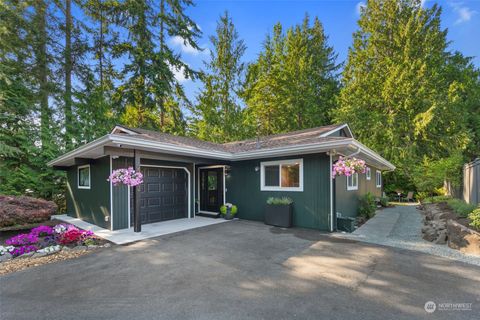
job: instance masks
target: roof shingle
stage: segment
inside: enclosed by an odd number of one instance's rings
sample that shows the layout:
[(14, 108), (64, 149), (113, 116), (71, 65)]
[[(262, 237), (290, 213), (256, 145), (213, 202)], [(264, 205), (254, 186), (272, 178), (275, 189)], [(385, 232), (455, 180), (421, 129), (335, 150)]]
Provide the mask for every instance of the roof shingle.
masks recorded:
[(177, 145), (179, 146), (199, 148), (215, 151), (232, 152), (230, 153), (245, 152), (254, 150), (275, 148), (292, 145), (298, 145), (322, 142), (349, 139), (345, 137), (322, 137), (320, 136), (343, 125), (330, 125), (296, 131), (285, 133), (266, 136), (240, 141), (219, 144), (188, 137), (174, 135), (166, 133), (138, 128), (132, 128), (119, 125), (118, 126), (137, 133), (139, 138)]

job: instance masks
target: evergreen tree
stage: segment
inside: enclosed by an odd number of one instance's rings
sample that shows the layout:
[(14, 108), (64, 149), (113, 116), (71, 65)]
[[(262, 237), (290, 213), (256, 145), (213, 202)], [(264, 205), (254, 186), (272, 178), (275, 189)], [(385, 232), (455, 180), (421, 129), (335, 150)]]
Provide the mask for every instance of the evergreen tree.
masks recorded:
[(196, 40), (200, 32), (197, 26), (185, 13), (186, 7), (192, 5), (191, 0), (162, 0), (158, 9), (148, 0), (129, 0), (119, 5), (117, 11), (120, 15), (119, 24), (128, 31), (128, 39), (118, 44), (115, 50), (117, 56), (128, 55), (131, 60), (123, 66), (122, 74), (126, 81), (119, 88), (117, 96), (126, 108), (120, 120), (129, 125), (136, 125), (166, 131), (162, 127), (166, 121), (164, 117), (168, 116), (165, 104), (174, 97), (181, 99), (186, 99), (181, 86), (175, 78), (174, 70), (180, 70), (186, 78), (194, 78), (198, 74), (181, 60), (181, 56), (173, 52), (168, 46), (165, 40), (165, 35), (173, 37), (177, 36), (182, 38), (184, 42), (194, 48), (199, 49)]
[(358, 22), (360, 28), (354, 35), (354, 40), (343, 75), (343, 87), (340, 96), (340, 108), (333, 113), (336, 121), (349, 123), (359, 139), (398, 165), (390, 184), (392, 188), (401, 185), (408, 187), (412, 180), (413, 168), (426, 159), (434, 160), (453, 155), (465, 149), (469, 140), (469, 133), (467, 129), (464, 116), (467, 111), (464, 103), (456, 103), (457, 97), (462, 95), (463, 80), (458, 78), (459, 72), (452, 59), (456, 60), (447, 50), (446, 31), (441, 29), (440, 17), (441, 9), (436, 5), (429, 9), (422, 8), (420, 1), (409, 0), (395, 1), (368, 0)]
[(264, 49), (257, 60), (249, 68), (244, 96), (248, 107), (246, 111), (248, 125), (258, 134), (263, 135), (307, 128), (330, 124), (330, 112), (336, 105), (335, 98), (339, 89), (338, 77), (337, 73), (339, 66), (335, 63), (337, 56), (332, 47), (328, 45), (328, 38), (325, 34), (322, 23), (316, 17), (311, 27), (309, 17), (305, 16), (303, 23), (290, 28), (284, 35), (281, 24), (277, 24), (274, 28), (272, 36), (268, 36), (264, 44)]
[(225, 142), (239, 139), (243, 136), (242, 113), (239, 95), (243, 85), (245, 64), (241, 61), (246, 48), (244, 41), (240, 39), (237, 31), (228, 12), (225, 12), (217, 23), (216, 35), (210, 37), (213, 49), (210, 53), (210, 60), (205, 63), (205, 69), (202, 78), (205, 87), (198, 97), (198, 104), (193, 111), (196, 116), (193, 126), (194, 131), (200, 139), (208, 140), (218, 142)]

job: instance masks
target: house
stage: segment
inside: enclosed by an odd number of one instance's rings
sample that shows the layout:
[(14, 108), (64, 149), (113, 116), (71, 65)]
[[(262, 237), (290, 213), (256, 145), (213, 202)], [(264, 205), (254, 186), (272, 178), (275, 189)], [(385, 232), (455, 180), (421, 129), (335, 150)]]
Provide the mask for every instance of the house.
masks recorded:
[[(293, 199), (294, 226), (333, 231), (336, 227), (336, 213), (346, 216), (356, 216), (359, 196), (368, 192), (380, 196), (382, 192), (382, 171), (394, 170), (395, 166), (355, 139), (347, 124), (326, 126), (229, 143), (219, 144), (147, 130), (117, 125), (109, 134), (67, 153), (48, 163), (48, 165), (67, 172), (67, 214), (111, 230), (125, 229), (133, 226), (135, 217), (139, 218), (135, 227), (150, 223), (182, 218), (193, 218), (198, 215), (217, 215), (220, 206), (226, 202), (238, 205), (238, 218), (262, 221), (267, 198), (287, 196)], [(356, 174), (348, 178), (344, 176), (332, 178), (331, 173), (332, 164), (340, 155), (357, 157), (366, 161), (368, 169), (366, 174)], [(140, 168), (144, 176), (144, 183), (137, 188), (135, 198), (131, 186), (114, 186), (106, 180), (113, 169), (130, 167)], [(141, 214), (134, 215), (135, 210)]]

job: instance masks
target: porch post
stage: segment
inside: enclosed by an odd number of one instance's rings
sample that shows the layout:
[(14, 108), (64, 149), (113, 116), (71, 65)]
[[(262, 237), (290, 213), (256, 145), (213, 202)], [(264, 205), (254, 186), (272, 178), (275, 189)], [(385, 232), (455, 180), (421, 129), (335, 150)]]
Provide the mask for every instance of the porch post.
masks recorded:
[[(140, 204), (140, 189), (138, 186), (134, 186), (133, 189), (134, 212), (134, 232), (141, 232), (141, 225)], [(134, 167), (135, 171), (139, 172), (140, 170), (140, 156), (136, 150), (135, 148), (134, 150)]]

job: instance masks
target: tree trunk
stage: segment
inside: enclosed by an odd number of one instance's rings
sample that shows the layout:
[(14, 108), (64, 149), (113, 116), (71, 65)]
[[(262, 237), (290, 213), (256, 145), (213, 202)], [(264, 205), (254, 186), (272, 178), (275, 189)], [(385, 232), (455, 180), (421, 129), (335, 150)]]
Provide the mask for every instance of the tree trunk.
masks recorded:
[(49, 97), (48, 72), (47, 57), (47, 36), (46, 13), (47, 6), (44, 0), (34, 1), (35, 19), (36, 44), (34, 45), (36, 64), (36, 75), (39, 86), (38, 97), (40, 108), (40, 137), (42, 145), (42, 149), (47, 149), (47, 146), (51, 144), (50, 133), (50, 122), (51, 114), (48, 101)]
[(65, 75), (65, 82), (64, 105), (65, 127), (65, 141), (67, 150), (72, 148), (72, 144), (73, 130), (72, 99), (72, 58), (71, 41), (72, 25), (71, 4), (71, 0), (66, 0), (65, 16), (66, 20), (65, 31)]
[(104, 4), (100, 3), (99, 15), (100, 15), (99, 19), (100, 23), (99, 38), (98, 50), (99, 62), (99, 75), (100, 85), (102, 93), (102, 98), (103, 96), (104, 83), (103, 66), (103, 55), (104, 33), (104, 18), (103, 5)]
[[(164, 54), (163, 56), (164, 48), (164, 19), (165, 5), (164, 0), (161, 0), (160, 3), (160, 58), (164, 60)], [(160, 122), (162, 131), (164, 131), (165, 117), (165, 109), (164, 102), (162, 94), (158, 95), (157, 97), (160, 110)], [(159, 62), (163, 64), (163, 61)]]

